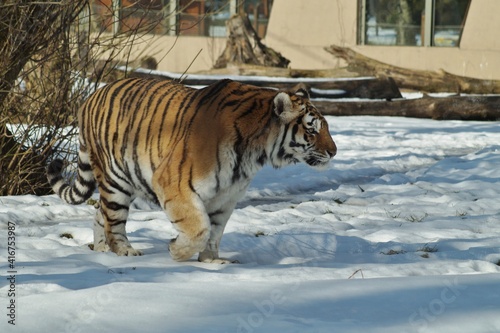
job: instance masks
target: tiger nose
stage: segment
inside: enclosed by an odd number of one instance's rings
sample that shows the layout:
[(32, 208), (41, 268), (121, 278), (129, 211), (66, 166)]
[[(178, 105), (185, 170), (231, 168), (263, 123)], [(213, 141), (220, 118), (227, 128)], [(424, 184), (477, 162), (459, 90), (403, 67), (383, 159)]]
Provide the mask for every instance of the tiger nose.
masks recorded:
[(333, 158), (336, 154), (337, 152), (337, 148), (334, 142), (332, 142), (333, 144), (334, 145), (330, 148), (326, 150), (326, 151), (330, 158)]

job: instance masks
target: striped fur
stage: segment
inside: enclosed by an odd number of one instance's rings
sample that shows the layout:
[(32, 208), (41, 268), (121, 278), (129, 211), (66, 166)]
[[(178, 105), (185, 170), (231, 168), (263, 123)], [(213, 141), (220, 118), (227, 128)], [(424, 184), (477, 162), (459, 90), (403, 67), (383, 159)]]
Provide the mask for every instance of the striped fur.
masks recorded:
[(293, 163), (304, 162), (314, 167), (325, 167), (336, 152), (336, 147), (330, 135), (326, 121), (311, 103), (306, 90), (300, 86), (291, 91), (277, 91), (243, 84), (224, 79), (198, 91), (175, 82), (133, 78), (118, 81), (102, 88), (89, 97), (79, 111), (80, 143), (77, 179), (73, 185), (67, 185), (61, 175), (63, 161), (55, 160), (48, 168), (48, 179), (55, 192), (68, 203), (77, 204), (86, 200), (92, 193), (97, 182), (101, 201), (94, 225), (94, 249), (100, 251), (110, 249), (119, 255), (141, 255), (130, 244), (126, 235), (125, 226), (131, 201), (138, 197), (146, 198), (159, 204), (180, 234), (168, 246), (174, 260), (186, 260), (199, 252), (199, 261), (226, 263), (219, 257), (218, 250), (224, 228), (238, 200), (242, 196), (255, 173), (267, 163), (277, 168)]

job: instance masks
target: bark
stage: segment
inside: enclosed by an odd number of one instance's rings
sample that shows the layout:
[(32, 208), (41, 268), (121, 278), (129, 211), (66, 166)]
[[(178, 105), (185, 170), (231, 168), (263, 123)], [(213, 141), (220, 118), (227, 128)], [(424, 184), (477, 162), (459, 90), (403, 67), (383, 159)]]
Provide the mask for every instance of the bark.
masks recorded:
[(438, 120), (468, 120), (491, 121), (500, 120), (500, 96), (454, 96), (442, 98), (427, 97), (416, 99), (389, 101), (370, 101), (348, 102), (315, 101), (314, 104), (324, 115), (343, 116), (361, 116), (365, 115), (376, 116), (392, 116), (403, 117), (426, 118)]
[(500, 81), (492, 80), (484, 80), (454, 75), (441, 70), (437, 71), (412, 70), (383, 63), (353, 51), (352, 49), (332, 45), (324, 49), (335, 56), (344, 59), (348, 64), (347, 69), (361, 76), (374, 76), (379, 78), (392, 77), (399, 88), (427, 92), (446, 92), (476, 94), (500, 94)]

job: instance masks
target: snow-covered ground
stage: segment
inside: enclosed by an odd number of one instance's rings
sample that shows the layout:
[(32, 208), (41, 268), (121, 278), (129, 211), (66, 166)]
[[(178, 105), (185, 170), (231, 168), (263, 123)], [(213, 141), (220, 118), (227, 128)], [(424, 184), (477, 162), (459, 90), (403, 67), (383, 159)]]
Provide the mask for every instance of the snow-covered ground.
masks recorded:
[[(321, 173), (301, 164), (281, 170), (265, 169), (258, 174), (244, 199), (232, 215), (222, 242), (222, 255), (239, 260), (241, 264), (223, 265), (200, 264), (194, 260), (182, 263), (174, 262), (167, 252), (168, 241), (175, 236), (175, 231), (162, 212), (140, 204), (132, 211), (127, 227), (132, 244), (146, 253), (141, 257), (118, 257), (112, 253), (94, 253), (86, 245), (92, 241), (93, 205), (72, 206), (64, 204), (55, 196), (0, 197), (0, 332), (396, 332), (500, 332), (500, 125), (495, 123), (424, 120), (374, 117), (328, 117), (332, 135), (339, 149), (328, 170)], [(8, 230), (15, 231), (15, 255), (8, 266)], [(15, 314), (15, 327), (8, 323), (10, 313)]]

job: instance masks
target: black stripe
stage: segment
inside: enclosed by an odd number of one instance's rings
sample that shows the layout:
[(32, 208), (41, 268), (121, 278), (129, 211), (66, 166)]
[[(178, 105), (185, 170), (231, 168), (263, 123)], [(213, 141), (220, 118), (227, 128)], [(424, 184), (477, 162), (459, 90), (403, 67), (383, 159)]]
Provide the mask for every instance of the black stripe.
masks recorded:
[[(231, 111), (234, 112), (238, 112), (240, 107), (246, 105), (246, 108), (242, 111), (245, 111), (239, 115), (237, 119), (239, 119), (247, 116), (248, 115), (253, 114), (256, 112), (260, 111), (259, 105), (260, 106), (262, 106), (262, 104), (258, 102), (259, 92), (255, 92), (250, 94), (244, 98), (240, 100), (238, 107)], [(250, 101), (252, 102), (249, 106), (248, 103)]]
[(122, 210), (129, 210), (129, 206), (125, 205), (112, 201), (108, 201), (105, 197), (101, 197), (101, 202), (108, 208), (115, 211)]
[[(220, 209), (218, 210), (217, 210), (208, 214), (209, 218), (211, 219), (216, 216), (219, 215), (224, 214), (225, 212), (224, 210)], [(215, 224), (217, 224), (216, 222)]]
[[(66, 186), (66, 195), (68, 195), (72, 204), (79, 204), (83, 202), (85, 198), (82, 197), (78, 195), (74, 189), (68, 186)], [(78, 198), (76, 197), (74, 196), (78, 196)]]
[(251, 105), (242, 113), (237, 117), (237, 120), (239, 120), (242, 118), (246, 117), (246, 116), (255, 114), (256, 109), (258, 112), (258, 103), (254, 98)]
[[(129, 191), (119, 184), (114, 180), (107, 177), (106, 180), (106, 181), (112, 188), (117, 190), (126, 195), (129, 197), (133, 196), (132, 195), (132, 192)], [(127, 185), (132, 186), (127, 180)], [(115, 193), (117, 192), (113, 192), (111, 193)]]
[[(113, 227), (122, 224), (126, 224), (127, 221), (123, 219), (114, 219), (107, 217), (106, 216), (107, 221), (109, 224), (109, 225)], [(121, 235), (124, 237), (126, 237), (126, 235), (124, 235), (120, 232), (113, 232), (113, 231), (110, 233), (117, 235)]]
[(217, 170), (215, 174), (216, 185), (215, 186), (215, 192), (219, 192), (220, 188), (220, 179), (219, 175), (221, 171), (222, 167), (220, 157), (220, 145), (217, 146), (216, 156), (217, 166)]
[(282, 158), (285, 152), (284, 149), (284, 143), (288, 132), (289, 126), (289, 124), (286, 124), (285, 127), (281, 140), (279, 144), (278, 158)]
[(78, 166), (79, 170), (83, 172), (87, 172), (92, 171), (92, 167), (90, 163), (83, 163), (79, 158), (78, 162)]
[(202, 89), (203, 93), (201, 104), (205, 104), (204, 101), (215, 96), (218, 96), (220, 91), (222, 91), (226, 86), (232, 82), (234, 82), (228, 79), (225, 79), (218, 81)]
[(192, 182), (193, 176), (193, 167), (191, 166), (189, 173), (189, 182), (188, 180), (189, 186), (190, 188), (193, 193), (197, 193)]
[(75, 194), (81, 198), (85, 198), (85, 197), (89, 196), (89, 192), (92, 193), (93, 191), (93, 189), (87, 187), (85, 191), (86, 192), (82, 192), (78, 187), (74, 186), (71, 189), (71, 191), (75, 193)]
[(62, 196), (65, 194), (63, 194), (69, 186), (68, 184), (64, 183), (59, 189), (58, 193), (57, 193), (59, 197), (64, 198), (62, 199), (66, 199)]
[[(217, 112), (223, 111), (226, 106), (230, 106), (240, 102), (242, 100), (239, 97), (243, 96), (250, 91), (248, 85), (245, 86), (240, 83), (229, 80), (227, 80), (224, 88), (226, 89), (223, 95), (219, 94), (213, 97), (218, 97), (219, 105), (217, 109)], [(227, 102), (228, 99), (232, 99), (231, 101)], [(213, 103), (215, 98), (210, 102)], [(207, 106), (211, 107), (211, 103)], [(220, 107), (222, 105), (225, 107)]]
[(234, 130), (236, 135), (236, 139), (234, 145), (233, 144), (233, 149), (236, 155), (236, 158), (235, 163), (233, 167), (233, 171), (232, 180), (233, 183), (239, 180), (242, 176), (245, 177), (246, 175), (242, 175), (241, 172), (241, 163), (243, 159), (243, 155), (245, 151), (245, 146), (246, 146), (244, 138), (236, 124), (234, 126)]

